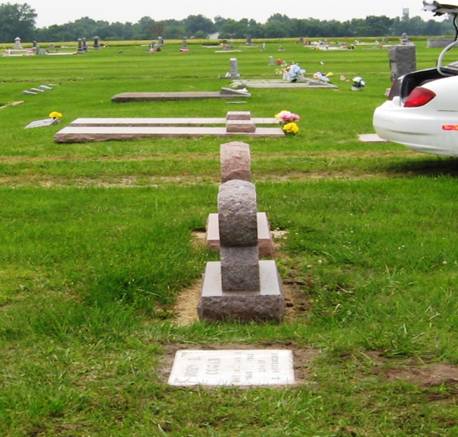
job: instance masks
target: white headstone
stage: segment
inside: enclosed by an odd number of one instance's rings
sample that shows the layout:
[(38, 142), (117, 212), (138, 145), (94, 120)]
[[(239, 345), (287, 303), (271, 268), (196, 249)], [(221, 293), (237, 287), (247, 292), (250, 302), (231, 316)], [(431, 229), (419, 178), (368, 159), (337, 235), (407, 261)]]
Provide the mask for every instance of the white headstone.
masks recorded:
[(215, 351), (193, 350), (184, 350), (177, 352), (168, 385), (183, 387), (204, 386), (215, 387), (219, 386), (223, 387), (280, 386), (291, 385), (295, 384), (293, 352), (289, 350), (223, 350)]

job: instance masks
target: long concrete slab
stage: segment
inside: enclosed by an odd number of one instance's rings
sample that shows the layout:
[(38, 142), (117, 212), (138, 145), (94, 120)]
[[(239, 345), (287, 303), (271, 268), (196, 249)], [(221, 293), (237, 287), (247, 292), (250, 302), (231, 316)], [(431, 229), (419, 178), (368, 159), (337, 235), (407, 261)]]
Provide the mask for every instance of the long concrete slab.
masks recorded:
[[(187, 126), (203, 127), (204, 126), (218, 125), (225, 126), (227, 121), (226, 118), (79, 118), (71, 123), (71, 127), (148, 127)], [(256, 125), (278, 125), (279, 123), (277, 119), (273, 118), (254, 118), (253, 120)]]
[(318, 89), (322, 88), (327, 89), (336, 89), (337, 86), (319, 81), (311, 79), (303, 82), (289, 82), (281, 80), (243, 80), (243, 82), (248, 88), (259, 89)]
[(116, 141), (147, 138), (186, 137), (218, 136), (221, 137), (234, 136), (271, 137), (284, 137), (285, 135), (281, 128), (277, 127), (273, 128), (268, 127), (261, 128), (257, 128), (255, 133), (228, 133), (225, 127), (137, 127), (74, 127), (70, 126), (59, 131), (55, 136), (56, 143), (80, 143), (98, 141)]
[(135, 92), (123, 93), (116, 95), (112, 98), (112, 101), (117, 103), (136, 102), (161, 101), (193, 100), (210, 99), (230, 99), (246, 97), (250, 97), (250, 94), (233, 93), (235, 94), (226, 94), (219, 92), (199, 92)]

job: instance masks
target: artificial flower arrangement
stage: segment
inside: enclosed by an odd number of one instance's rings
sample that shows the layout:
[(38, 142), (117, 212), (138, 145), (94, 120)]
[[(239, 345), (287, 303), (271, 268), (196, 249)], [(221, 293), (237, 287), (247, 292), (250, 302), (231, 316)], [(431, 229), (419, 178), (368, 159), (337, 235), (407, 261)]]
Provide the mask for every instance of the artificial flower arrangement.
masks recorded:
[(355, 91), (361, 91), (366, 87), (366, 83), (364, 79), (363, 78), (358, 76), (358, 77), (353, 78), (352, 83), (352, 90)]
[(287, 110), (283, 110), (274, 117), (278, 119), (282, 127), (283, 132), (288, 135), (296, 135), (299, 133), (300, 129), (297, 123), (300, 121), (300, 116)]
[(63, 118), (63, 114), (59, 112), (55, 111), (54, 111), (49, 114), (49, 118), (54, 119), (54, 120), (58, 121)]
[(318, 80), (324, 83), (330, 83), (332, 78), (334, 75), (335, 74), (331, 72), (327, 73), (318, 72), (314, 74), (313, 77), (316, 80)]

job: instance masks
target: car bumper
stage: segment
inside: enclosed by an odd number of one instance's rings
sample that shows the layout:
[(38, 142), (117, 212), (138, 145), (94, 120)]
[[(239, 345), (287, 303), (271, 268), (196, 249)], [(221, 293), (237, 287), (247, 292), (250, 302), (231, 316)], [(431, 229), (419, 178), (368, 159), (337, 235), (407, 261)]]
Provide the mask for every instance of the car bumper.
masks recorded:
[(458, 156), (458, 131), (444, 131), (443, 125), (458, 125), (458, 113), (434, 111), (434, 110), (426, 114), (424, 110), (416, 108), (405, 108), (389, 100), (375, 110), (373, 122), (374, 128), (379, 136), (389, 141), (402, 144), (417, 151), (439, 155), (450, 156)]

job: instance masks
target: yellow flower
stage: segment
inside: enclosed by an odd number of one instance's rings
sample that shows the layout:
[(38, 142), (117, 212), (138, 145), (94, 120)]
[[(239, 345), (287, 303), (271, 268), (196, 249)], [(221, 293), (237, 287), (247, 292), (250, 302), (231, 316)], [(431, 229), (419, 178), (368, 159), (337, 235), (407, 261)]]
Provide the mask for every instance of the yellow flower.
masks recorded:
[(49, 118), (55, 119), (59, 119), (63, 118), (63, 115), (61, 113), (54, 111), (49, 114)]
[(296, 124), (298, 123), (291, 122), (293, 123), (289, 123), (283, 126), (283, 131), (287, 134), (294, 135), (298, 134), (300, 130), (298, 125)]

